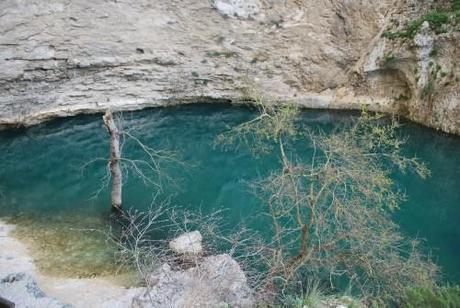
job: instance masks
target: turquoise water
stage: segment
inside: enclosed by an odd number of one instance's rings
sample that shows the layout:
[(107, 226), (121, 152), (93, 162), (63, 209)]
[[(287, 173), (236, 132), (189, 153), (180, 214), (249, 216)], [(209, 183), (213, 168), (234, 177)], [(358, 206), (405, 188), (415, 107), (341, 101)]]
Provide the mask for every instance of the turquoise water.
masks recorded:
[[(54, 255), (65, 250), (65, 265), (80, 262), (80, 268), (87, 270), (89, 260), (94, 267), (77, 275), (105, 273), (104, 263), (111, 259), (110, 247), (104, 246), (104, 242), (85, 233), (70, 231), (66, 227), (74, 229), (99, 227), (109, 223), (110, 205), (108, 188), (104, 188), (97, 194), (106, 173), (106, 158), (108, 154), (108, 138), (99, 114), (58, 120), (26, 129), (0, 132), (0, 216), (12, 218), (20, 226), (19, 234), (32, 239), (31, 244), (37, 246), (37, 259), (42, 261), (46, 270), (56, 266), (45, 262), (51, 258), (45, 251), (52, 251)], [(162, 169), (165, 176), (161, 178), (163, 191), (159, 198), (171, 196), (171, 204), (192, 209), (201, 209), (206, 212), (222, 208), (226, 209), (226, 221), (232, 224), (255, 217), (263, 207), (247, 188), (247, 182), (258, 178), (279, 166), (273, 156), (253, 157), (244, 147), (234, 152), (224, 151), (213, 144), (215, 136), (229, 127), (251, 118), (253, 111), (242, 107), (197, 105), (156, 109), (124, 114), (124, 125), (131, 133), (151, 147), (172, 150), (178, 153), (185, 165), (165, 164)], [(408, 199), (395, 216), (405, 234), (425, 240), (425, 247), (430, 250), (435, 261), (442, 267), (446, 280), (460, 283), (460, 138), (444, 134), (410, 123), (404, 123), (400, 133), (408, 137), (407, 150), (408, 155), (416, 155), (426, 162), (432, 171), (432, 176), (424, 181), (410, 174), (395, 174), (398, 185), (406, 191)], [(150, 205), (154, 189), (129, 172), (124, 192), (124, 206), (145, 209)], [(357, 113), (324, 111), (304, 111), (302, 120), (310, 126), (329, 130), (355, 118)], [(129, 140), (124, 146), (124, 154), (132, 159), (143, 158), (142, 152)], [(266, 229), (259, 221), (252, 224), (254, 228)], [(100, 262), (94, 265), (95, 255)], [(58, 266), (57, 271), (66, 270)]]

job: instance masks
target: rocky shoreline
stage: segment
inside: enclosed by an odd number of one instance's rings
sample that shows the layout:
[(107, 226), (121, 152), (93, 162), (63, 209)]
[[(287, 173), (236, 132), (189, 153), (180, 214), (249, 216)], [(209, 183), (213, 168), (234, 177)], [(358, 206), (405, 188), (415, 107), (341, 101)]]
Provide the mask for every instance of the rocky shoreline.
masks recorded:
[[(126, 101), (120, 104), (75, 104), (64, 108), (50, 109), (46, 109), (18, 117), (0, 117), (0, 130), (11, 128), (33, 126), (52, 119), (68, 117), (84, 114), (93, 114), (102, 113), (109, 109), (114, 112), (133, 111), (141, 110), (150, 108), (165, 107), (192, 104), (217, 104), (250, 105), (254, 103), (240, 95), (235, 93), (235, 96), (223, 97), (194, 97), (178, 99), (174, 98), (162, 100), (155, 100), (141, 103), (136, 101), (132, 102)], [(269, 97), (270, 102), (274, 104), (293, 104), (306, 109), (354, 110), (360, 110), (364, 108), (371, 111), (386, 113), (392, 113), (392, 102), (386, 99), (381, 99), (355, 95), (343, 89), (338, 92), (329, 91), (326, 93), (316, 94), (312, 93), (304, 96), (293, 99), (289, 97)]]
[(57, 308), (80, 307), (126, 307), (130, 306), (132, 299), (140, 290), (139, 288), (124, 288), (106, 279), (96, 278), (92, 279), (86, 278), (82, 279), (72, 278), (56, 278), (43, 275), (37, 270), (32, 257), (25, 245), (10, 235), (15, 227), (0, 220), (0, 296), (14, 303), (18, 307), (53, 307)]
[[(52, 277), (40, 273), (34, 263), (33, 257), (24, 244), (10, 235), (16, 226), (0, 221), (0, 303), (14, 303), (15, 307), (22, 308), (32, 307), (37, 308), (79, 308), (94, 307), (119, 308), (132, 307), (136, 308), (167, 307), (177, 308), (188, 307), (236, 307), (245, 308), (254, 307), (257, 302), (256, 296), (248, 286), (247, 277), (237, 262), (227, 254), (203, 256), (201, 242), (202, 238), (198, 231), (185, 233), (170, 242), (171, 249), (181, 258), (192, 259), (195, 265), (187, 268), (179, 269), (173, 269), (167, 262), (149, 274), (147, 278), (147, 287), (122, 287), (109, 277), (79, 278)], [(359, 303), (351, 298), (344, 296), (338, 299), (332, 298), (322, 300), (319, 307), (330, 308), (344, 308)], [(366, 307), (361, 305), (357, 307)]]
[(0, 297), (14, 303), (18, 307), (84, 308), (89, 307), (199, 307), (225, 307), (229, 305), (233, 307), (251, 307), (253, 303), (252, 291), (248, 286), (246, 276), (236, 261), (226, 254), (203, 257), (197, 248), (201, 247), (201, 235), (196, 231), (188, 234), (184, 234), (171, 242), (177, 254), (197, 257), (196, 265), (182, 270), (172, 269), (170, 265), (165, 263), (155, 271), (149, 274), (147, 287), (123, 287), (115, 283), (106, 277), (86, 278), (74, 278), (52, 277), (41, 274), (37, 269), (30, 253), (25, 245), (10, 235), (15, 227), (0, 220)]

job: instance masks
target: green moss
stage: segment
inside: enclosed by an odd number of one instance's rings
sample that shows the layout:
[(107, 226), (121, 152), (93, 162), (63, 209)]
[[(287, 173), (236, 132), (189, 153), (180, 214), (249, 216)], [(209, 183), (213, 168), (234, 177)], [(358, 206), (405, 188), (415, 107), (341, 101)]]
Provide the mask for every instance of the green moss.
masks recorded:
[(453, 0), (452, 3), (452, 10), (455, 11), (460, 11), (460, 0)]
[(395, 97), (395, 100), (398, 101), (407, 101), (411, 98), (409, 96), (402, 94), (401, 94), (397, 97)]
[(218, 57), (222, 57), (229, 58), (237, 55), (237, 53), (232, 51), (209, 51), (205, 54), (209, 57), (215, 58)]
[(436, 57), (438, 55), (439, 51), (437, 47), (435, 46), (432, 51), (431, 51), (429, 56), (432, 57)]
[(385, 55), (383, 60), (385, 64), (386, 64), (394, 60), (397, 57), (391, 52), (390, 52), (386, 54)]
[(429, 81), (424, 87), (422, 90), (421, 94), (421, 98), (424, 99), (432, 95), (435, 91), (435, 86), (433, 81)]
[(430, 12), (425, 15), (422, 24), (424, 21), (428, 21), (432, 27), (435, 32), (438, 33), (443, 32), (443, 27), (449, 20), (449, 16), (447, 12), (435, 11), (434, 12)]
[(434, 10), (427, 13), (419, 18), (408, 23), (406, 27), (403, 31), (397, 31), (395, 32), (387, 31), (382, 34), (382, 36), (391, 39), (402, 38), (406, 38), (413, 39), (419, 30), (422, 25), (425, 21), (429, 22), (431, 28), (436, 34), (444, 33), (448, 30), (446, 26), (453, 17), (457, 12), (450, 12), (438, 10)]
[(460, 23), (460, 10), (456, 11), (453, 15), (453, 22), (456, 24)]

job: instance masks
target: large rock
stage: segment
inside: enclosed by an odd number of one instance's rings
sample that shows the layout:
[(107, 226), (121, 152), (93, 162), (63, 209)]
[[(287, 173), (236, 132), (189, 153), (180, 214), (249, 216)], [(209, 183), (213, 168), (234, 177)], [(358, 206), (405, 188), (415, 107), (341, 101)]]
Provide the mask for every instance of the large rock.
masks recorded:
[(172, 251), (178, 254), (183, 255), (195, 256), (201, 254), (203, 249), (202, 244), (202, 237), (199, 231), (195, 231), (191, 232), (188, 232), (181, 235), (170, 242), (169, 245)]
[(43, 307), (52, 308), (69, 308), (73, 306), (62, 304), (55, 299), (49, 297), (38, 287), (37, 283), (33, 277), (23, 272), (10, 274), (0, 280), (0, 296), (14, 303), (16, 307), (45, 308)]
[(151, 285), (146, 292), (140, 295), (133, 300), (133, 307), (169, 307), (173, 308), (192, 307), (251, 307), (253, 303), (252, 293), (247, 283), (246, 277), (239, 264), (228, 255), (222, 254), (223, 255), (211, 256), (203, 259), (202, 263), (196, 267), (183, 271), (173, 271), (169, 265), (165, 264), (156, 272), (151, 275), (149, 279)]
[(221, 14), (232, 17), (248, 18), (252, 18), (259, 14), (261, 5), (259, 0), (214, 0), (213, 5)]

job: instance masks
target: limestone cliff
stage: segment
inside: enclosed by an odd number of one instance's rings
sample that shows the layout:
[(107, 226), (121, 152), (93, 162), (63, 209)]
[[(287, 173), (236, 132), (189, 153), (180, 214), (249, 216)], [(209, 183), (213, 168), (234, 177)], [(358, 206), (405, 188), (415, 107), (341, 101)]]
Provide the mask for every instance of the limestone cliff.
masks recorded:
[(458, 63), (460, 59), (460, 1), (427, 1), (405, 0), (400, 2), (391, 15), (391, 17), (356, 66), (354, 71), (356, 79), (354, 85), (355, 92), (376, 97), (386, 97), (394, 100), (390, 108), (397, 113), (420, 123), (452, 133), (460, 134), (460, 67)]
[[(408, 20), (426, 9), (417, 1), (409, 11), (405, 1), (341, 0), (179, 0), (158, 1), (144, 0), (56, 0), (52, 1), (30, 0), (2, 0), (0, 7), (0, 125), (32, 124), (51, 117), (98, 111), (111, 107), (115, 109), (132, 109), (183, 102), (194, 102), (202, 98), (235, 101), (242, 98), (248, 80), (254, 82), (270, 99), (296, 102), (308, 107), (327, 108), (357, 108), (364, 103), (372, 109), (390, 112), (395, 110), (417, 121), (451, 132), (460, 133), (458, 81), (431, 95), (429, 104), (417, 94), (424, 86), (415, 82), (409, 73), (422, 59), (416, 48), (405, 54), (396, 42), (381, 37), (394, 19)], [(439, 55), (439, 63), (459, 59), (457, 31), (451, 37), (437, 36), (433, 38), (443, 48)], [(389, 50), (401, 50), (393, 66), (379, 60)], [(399, 105), (401, 98), (410, 97)]]

